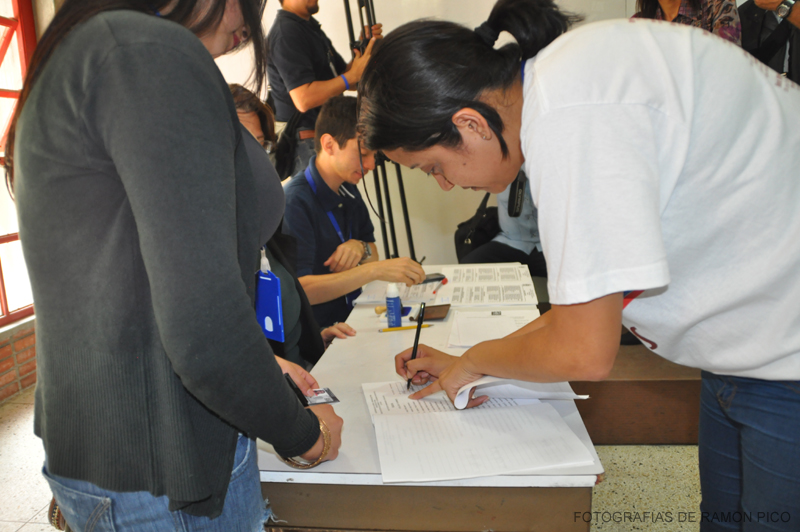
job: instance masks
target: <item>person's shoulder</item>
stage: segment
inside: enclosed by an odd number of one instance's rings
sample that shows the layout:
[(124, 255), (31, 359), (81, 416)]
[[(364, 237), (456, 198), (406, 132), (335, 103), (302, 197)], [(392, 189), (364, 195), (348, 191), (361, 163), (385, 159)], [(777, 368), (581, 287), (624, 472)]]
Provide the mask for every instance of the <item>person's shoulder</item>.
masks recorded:
[[(87, 24), (104, 25), (108, 30), (117, 44), (122, 45), (146, 45), (150, 44), (176, 47), (187, 52), (205, 50), (198, 38), (186, 28), (174, 22), (152, 15), (130, 10), (115, 10), (102, 13), (91, 19)], [(90, 26), (89, 30), (90, 34), (94, 29)]]
[(303, 172), (296, 173), (284, 187), (284, 191), (286, 199), (287, 206), (291, 203), (296, 203), (298, 204), (307, 202), (309, 198), (312, 198), (311, 191), (306, 182)]

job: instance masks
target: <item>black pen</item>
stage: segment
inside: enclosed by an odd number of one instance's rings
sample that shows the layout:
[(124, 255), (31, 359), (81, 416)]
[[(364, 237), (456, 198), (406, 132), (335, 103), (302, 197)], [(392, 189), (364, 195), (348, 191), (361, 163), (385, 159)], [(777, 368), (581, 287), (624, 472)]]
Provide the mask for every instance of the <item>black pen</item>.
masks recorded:
[[(420, 335), (424, 318), (425, 304), (424, 302), (420, 304), (420, 308), (419, 313), (417, 319), (417, 326), (411, 359), (409, 360), (413, 360), (416, 358), (418, 347)], [(412, 379), (410, 377), (407, 382), (407, 389), (409, 391)]]

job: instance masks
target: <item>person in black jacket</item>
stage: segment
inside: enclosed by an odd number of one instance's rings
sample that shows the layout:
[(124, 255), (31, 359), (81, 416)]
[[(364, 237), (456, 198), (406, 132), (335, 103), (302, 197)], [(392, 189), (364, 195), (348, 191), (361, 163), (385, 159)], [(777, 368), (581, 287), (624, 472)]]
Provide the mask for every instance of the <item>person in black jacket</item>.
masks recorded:
[[(771, 0), (765, 1), (748, 0), (738, 8), (742, 26), (742, 47), (771, 68), (800, 84), (800, 29), (797, 25), (800, 11), (792, 5), (788, 15), (781, 18), (777, 11), (782, 5)], [(784, 4), (783, 9), (791, 7)]]

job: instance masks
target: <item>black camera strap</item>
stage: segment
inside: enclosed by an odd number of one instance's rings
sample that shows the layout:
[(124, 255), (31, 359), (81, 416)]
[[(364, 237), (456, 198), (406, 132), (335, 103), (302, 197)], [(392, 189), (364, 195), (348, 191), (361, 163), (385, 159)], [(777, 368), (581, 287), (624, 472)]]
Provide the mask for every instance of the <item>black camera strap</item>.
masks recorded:
[(525, 189), (525, 183), (526, 179), (523, 171), (520, 171), (515, 179), (510, 186), (508, 206), (508, 215), (514, 218), (519, 217), (523, 208)]

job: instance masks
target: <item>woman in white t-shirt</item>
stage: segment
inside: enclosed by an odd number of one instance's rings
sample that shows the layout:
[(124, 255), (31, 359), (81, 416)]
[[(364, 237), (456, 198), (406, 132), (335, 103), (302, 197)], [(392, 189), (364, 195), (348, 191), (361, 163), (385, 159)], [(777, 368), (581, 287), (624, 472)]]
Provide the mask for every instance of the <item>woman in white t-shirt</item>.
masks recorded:
[[(800, 307), (800, 128), (800, 87), (761, 65), (736, 46), (695, 28), (643, 20), (602, 22), (564, 33), (575, 18), (559, 11), (551, 0), (500, 0), (487, 21), (474, 31), (455, 24), (436, 21), (414, 21), (391, 32), (373, 57), (360, 84), (360, 126), (367, 149), (380, 149), (392, 160), (431, 174), (445, 191), (457, 186), (500, 193), (524, 167), (538, 212), (541, 241), (548, 266), (548, 289), (553, 310), (507, 338), (480, 343), (457, 359), (423, 345), (413, 362), (407, 350), (396, 357), (397, 372), (418, 382), (439, 378), (416, 398), (444, 389), (452, 400), (457, 389), (484, 374), (536, 381), (601, 380), (609, 374), (618, 349), (622, 323), (655, 352), (678, 363), (703, 369), (700, 451), (704, 530), (724, 529), (752, 517), (746, 527), (767, 524), (757, 516), (769, 514), (769, 525), (787, 531), (800, 520)], [(518, 42), (493, 49), (500, 31), (508, 31)], [(735, 523), (722, 523), (719, 512), (750, 512)]]

